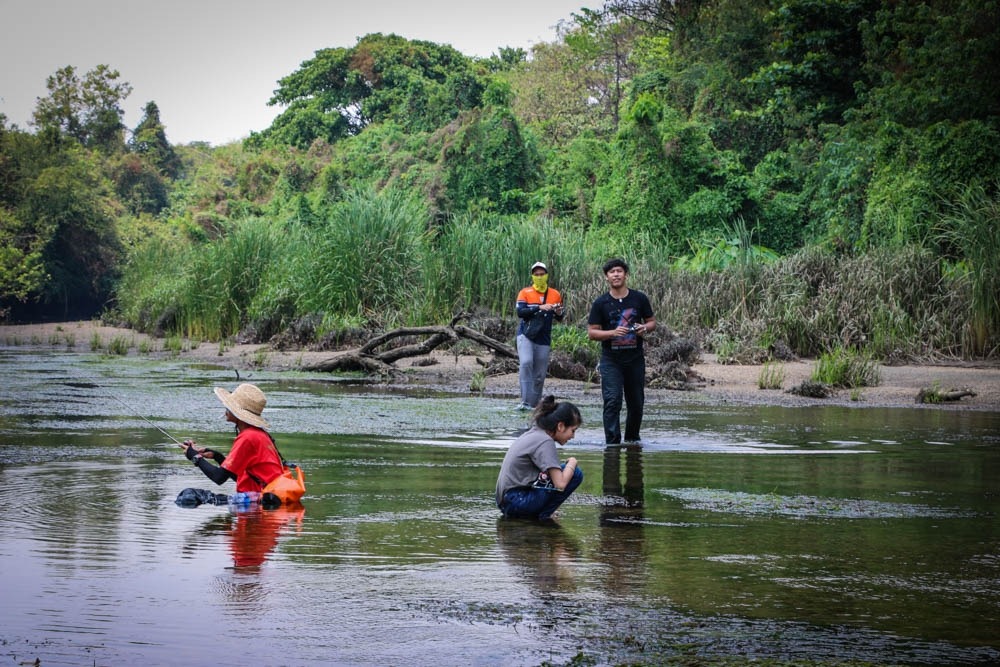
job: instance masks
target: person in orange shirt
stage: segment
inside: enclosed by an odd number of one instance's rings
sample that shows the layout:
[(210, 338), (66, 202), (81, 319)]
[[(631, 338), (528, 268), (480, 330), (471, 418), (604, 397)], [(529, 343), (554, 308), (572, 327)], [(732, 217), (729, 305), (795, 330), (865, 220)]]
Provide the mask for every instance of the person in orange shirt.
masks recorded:
[(532, 285), (524, 288), (517, 294), (516, 311), (519, 321), (516, 339), (519, 362), (520, 403), (517, 409), (530, 410), (535, 408), (541, 398), (550, 357), (552, 324), (554, 320), (561, 321), (565, 315), (561, 294), (555, 289), (548, 286), (548, 270), (546, 264), (537, 262), (531, 266)]

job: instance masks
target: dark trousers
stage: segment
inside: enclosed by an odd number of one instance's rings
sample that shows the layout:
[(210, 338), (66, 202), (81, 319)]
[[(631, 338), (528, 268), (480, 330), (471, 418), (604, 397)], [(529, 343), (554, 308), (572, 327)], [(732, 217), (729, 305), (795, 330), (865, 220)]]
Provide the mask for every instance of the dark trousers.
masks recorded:
[(602, 355), (599, 367), (603, 401), (603, 420), (606, 444), (620, 444), (622, 440), (620, 421), (623, 397), (627, 411), (624, 437), (625, 441), (639, 441), (644, 407), (645, 359), (642, 352), (631, 350), (618, 352), (606, 352)]

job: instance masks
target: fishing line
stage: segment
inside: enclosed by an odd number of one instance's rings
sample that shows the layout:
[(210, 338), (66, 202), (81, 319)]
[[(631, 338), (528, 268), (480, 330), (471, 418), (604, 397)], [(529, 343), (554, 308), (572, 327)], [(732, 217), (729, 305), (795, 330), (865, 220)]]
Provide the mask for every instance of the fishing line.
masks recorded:
[(178, 440), (164, 429), (153, 422), (145, 416), (140, 414), (122, 399), (115, 395), (109, 392), (109, 396), (117, 401), (127, 408), (132, 415), (143, 420), (152, 426), (178, 445), (183, 447), (185, 445)]
[[(92, 388), (104, 390), (105, 395), (113, 399), (126, 408), (131, 415), (141, 419), (160, 432), (172, 441), (180, 446), (184, 447), (184, 444), (164, 429), (136, 410), (129, 404), (98, 382), (89, 382), (85, 383), (75, 382), (66, 382), (68, 386), (79, 388)], [(89, 379), (100, 380), (96, 376)]]

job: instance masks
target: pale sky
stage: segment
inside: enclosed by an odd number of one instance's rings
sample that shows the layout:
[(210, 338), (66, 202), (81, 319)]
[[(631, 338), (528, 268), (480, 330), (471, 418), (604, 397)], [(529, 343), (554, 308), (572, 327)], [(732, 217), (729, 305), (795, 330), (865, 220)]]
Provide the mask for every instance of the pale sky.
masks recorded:
[(29, 124), (38, 97), (47, 96), (46, 79), (61, 68), (71, 64), (80, 78), (99, 64), (106, 64), (134, 89), (123, 105), (125, 126), (134, 129), (147, 102), (156, 101), (171, 144), (206, 141), (216, 146), (267, 128), (282, 108), (267, 106), (279, 79), (295, 71), (319, 49), (355, 46), (359, 37), (376, 32), (450, 45), (467, 56), (488, 57), (502, 47), (530, 48), (533, 44), (556, 41), (556, 25), (584, 7), (601, 7), (603, 2), (578, 0), (101, 0), (0, 0), (0, 113), (23, 130), (34, 130)]

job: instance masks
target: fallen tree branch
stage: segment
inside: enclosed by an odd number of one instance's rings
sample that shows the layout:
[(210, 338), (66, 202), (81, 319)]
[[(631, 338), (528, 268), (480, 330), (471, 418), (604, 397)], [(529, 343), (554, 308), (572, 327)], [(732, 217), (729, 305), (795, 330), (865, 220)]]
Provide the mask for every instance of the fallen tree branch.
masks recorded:
[(518, 355), (516, 349), (508, 345), (481, 333), (463, 326), (454, 326), (453, 329), (458, 335), (474, 341), (506, 357), (510, 358), (517, 359)]
[[(402, 327), (381, 334), (370, 339), (355, 353), (346, 353), (302, 367), (304, 371), (324, 372), (360, 370), (382, 376), (401, 374), (400, 370), (393, 365), (396, 361), (405, 358), (427, 355), (443, 344), (458, 341), (460, 337), (471, 340), (502, 356), (517, 359), (516, 349), (502, 342), (485, 335), (478, 331), (457, 324), (465, 315), (460, 313), (449, 324), (444, 326)], [(398, 338), (416, 336), (426, 336), (425, 340), (415, 344), (394, 348), (381, 352), (375, 352), (378, 348)]]

